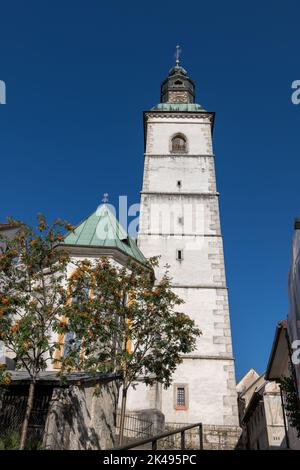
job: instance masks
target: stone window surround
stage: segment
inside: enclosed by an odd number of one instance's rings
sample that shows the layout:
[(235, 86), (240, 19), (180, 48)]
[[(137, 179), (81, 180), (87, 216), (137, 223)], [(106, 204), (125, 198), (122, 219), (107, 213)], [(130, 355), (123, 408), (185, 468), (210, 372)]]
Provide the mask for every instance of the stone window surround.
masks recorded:
[[(188, 140), (185, 134), (184, 134), (180, 132), (176, 132), (170, 136), (169, 143), (169, 150), (170, 154), (174, 154), (177, 155), (182, 154), (180, 155), (185, 155), (189, 153), (189, 149)], [(185, 141), (185, 151), (181, 152), (172, 150), (172, 143), (174, 138), (177, 138), (175, 137), (180, 137), (184, 139)]]

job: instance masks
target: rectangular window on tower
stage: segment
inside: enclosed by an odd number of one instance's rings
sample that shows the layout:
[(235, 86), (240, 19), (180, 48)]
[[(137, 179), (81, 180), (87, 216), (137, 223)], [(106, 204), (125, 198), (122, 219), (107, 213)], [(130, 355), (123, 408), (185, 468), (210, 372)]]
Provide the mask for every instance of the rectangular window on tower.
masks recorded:
[(176, 249), (176, 258), (178, 261), (182, 261), (183, 259), (183, 251), (182, 249), (178, 249), (177, 251)]
[(183, 387), (178, 387), (177, 390), (177, 406), (185, 406), (185, 388)]
[(178, 384), (174, 386), (174, 406), (176, 410), (187, 410), (188, 408), (188, 389), (186, 384)]

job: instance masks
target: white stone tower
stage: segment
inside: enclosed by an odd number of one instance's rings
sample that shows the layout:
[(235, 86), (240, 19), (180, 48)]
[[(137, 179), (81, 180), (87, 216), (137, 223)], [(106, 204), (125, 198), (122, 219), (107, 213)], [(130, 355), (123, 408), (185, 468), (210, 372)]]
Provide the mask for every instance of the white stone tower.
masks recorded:
[[(215, 173), (215, 158), (212, 147), (212, 132), (215, 114), (195, 103), (195, 86), (177, 57), (176, 66), (171, 69), (167, 78), (161, 85), (161, 102), (150, 110), (144, 113), (145, 143), (145, 160), (138, 242), (139, 247), (146, 257), (161, 255), (161, 266), (168, 264), (174, 290), (186, 302), (181, 308), (194, 319), (203, 333), (198, 342), (197, 350), (186, 356), (174, 375), (172, 386), (167, 390), (141, 390), (129, 404), (131, 408), (159, 408), (165, 415), (166, 423), (187, 423), (200, 422), (220, 428), (238, 426), (237, 400), (227, 292)], [(156, 272), (158, 279), (162, 271)]]

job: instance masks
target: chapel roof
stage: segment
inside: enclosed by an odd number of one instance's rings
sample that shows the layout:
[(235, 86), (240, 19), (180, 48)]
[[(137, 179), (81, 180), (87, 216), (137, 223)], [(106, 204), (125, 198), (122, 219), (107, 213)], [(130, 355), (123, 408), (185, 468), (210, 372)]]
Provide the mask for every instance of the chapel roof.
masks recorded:
[(143, 264), (146, 264), (147, 260), (139, 249), (134, 239), (130, 237), (126, 231), (119, 222), (109, 205), (104, 203), (105, 204), (100, 205), (96, 211), (87, 217), (77, 226), (73, 232), (69, 232), (64, 238), (64, 245), (72, 246), (113, 248), (119, 250), (130, 257)]

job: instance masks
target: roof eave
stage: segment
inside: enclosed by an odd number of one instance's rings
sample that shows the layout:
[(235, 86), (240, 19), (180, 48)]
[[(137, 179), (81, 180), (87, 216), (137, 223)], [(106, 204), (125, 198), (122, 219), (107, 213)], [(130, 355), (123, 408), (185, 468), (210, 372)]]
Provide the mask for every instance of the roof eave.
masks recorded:
[[(97, 373), (94, 375), (86, 374), (82, 372), (72, 372), (65, 375), (65, 381), (61, 381), (61, 380), (57, 372), (50, 370), (52, 371), (46, 371), (40, 372), (37, 378), (37, 384), (42, 386), (67, 387), (71, 385), (88, 384), (95, 384), (101, 382), (108, 382), (122, 379), (121, 378), (121, 375), (116, 373)], [(24, 371), (10, 371), (11, 379), (11, 385), (20, 385), (18, 386), (27, 385), (31, 381), (30, 376)]]
[[(94, 245), (90, 245), (70, 244), (65, 243), (57, 246), (66, 249), (75, 255), (79, 255), (84, 256), (82, 254), (82, 250), (85, 250), (87, 255), (93, 256), (93, 254), (98, 254), (98, 252), (102, 252), (102, 256), (106, 256), (113, 255), (114, 251), (122, 255), (121, 258), (125, 265), (127, 259), (131, 259), (135, 262), (144, 267), (150, 271), (153, 270), (147, 265), (147, 261), (145, 258), (145, 262), (143, 262), (125, 252), (118, 247), (114, 246), (105, 246), (105, 247)], [(118, 259), (120, 260), (120, 256)]]
[(276, 355), (279, 343), (282, 338), (282, 334), (284, 334), (284, 339), (286, 342), (287, 349), (288, 348), (287, 329), (287, 325), (285, 320), (280, 320), (277, 325), (270, 355), (268, 362), (267, 368), (265, 374), (265, 379), (268, 380), (278, 380), (281, 378), (274, 375), (276, 375), (277, 374), (272, 374), (272, 369)]
[(241, 421), (245, 424), (247, 422), (253, 411), (253, 410), (262, 397), (262, 395), (260, 392), (260, 390), (258, 390), (254, 392), (248, 405), (243, 416)]

